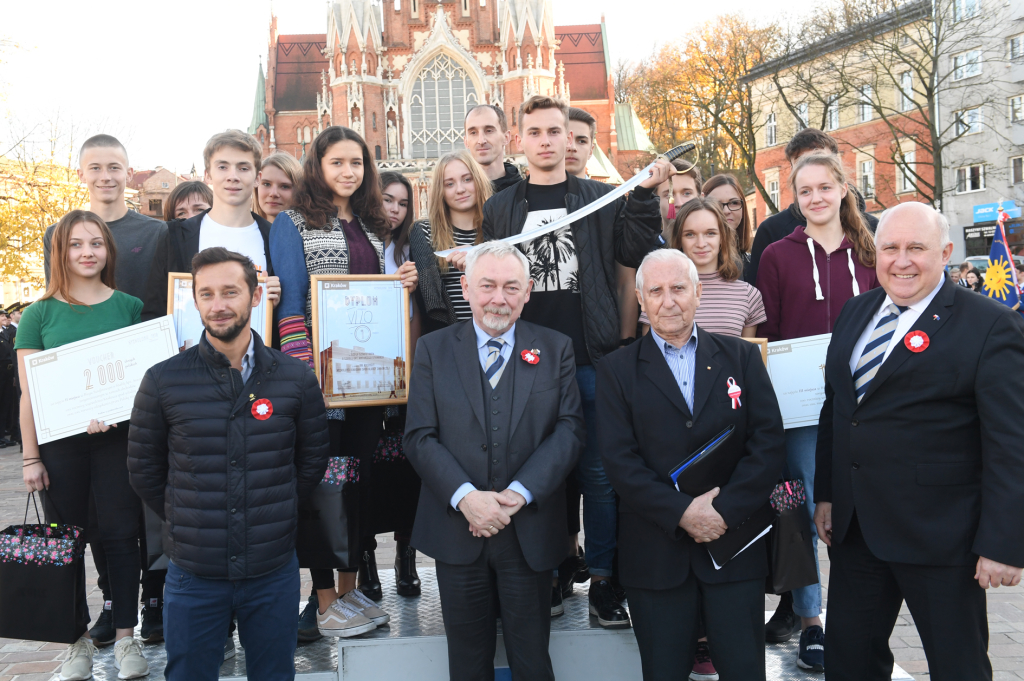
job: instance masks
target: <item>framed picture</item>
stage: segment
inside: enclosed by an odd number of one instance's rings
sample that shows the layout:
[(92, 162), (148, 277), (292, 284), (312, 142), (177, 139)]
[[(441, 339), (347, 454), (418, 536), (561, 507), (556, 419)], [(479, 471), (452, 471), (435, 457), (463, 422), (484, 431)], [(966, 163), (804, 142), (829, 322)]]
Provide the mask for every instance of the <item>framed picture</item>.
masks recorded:
[[(179, 273), (171, 272), (168, 276), (168, 299), (167, 314), (172, 315), (179, 351), (183, 351), (198, 343), (204, 329), (198, 310), (195, 305), (192, 290), (192, 275), (188, 273)], [(265, 344), (269, 346), (272, 335), (273, 323), (272, 307), (267, 300), (266, 277), (260, 276), (258, 281), (263, 293), (260, 304), (252, 310), (250, 321), (251, 328), (260, 334)]]
[(410, 326), (410, 296), (397, 275), (313, 275), (311, 279), (312, 339), (315, 366), (328, 406), (337, 408), (363, 406), (405, 404), (408, 398), (408, 359), (412, 353)]
[(767, 368), (768, 360), (768, 340), (765, 338), (744, 338), (744, 340), (760, 345), (760, 351), (763, 362)]

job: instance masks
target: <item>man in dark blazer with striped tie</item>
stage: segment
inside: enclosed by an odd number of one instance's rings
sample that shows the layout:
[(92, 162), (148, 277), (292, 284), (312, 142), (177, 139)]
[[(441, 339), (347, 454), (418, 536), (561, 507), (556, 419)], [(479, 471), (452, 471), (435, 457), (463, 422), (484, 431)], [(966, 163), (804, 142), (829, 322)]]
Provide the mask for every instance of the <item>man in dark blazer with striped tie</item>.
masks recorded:
[(923, 203), (904, 203), (883, 212), (875, 237), (879, 288), (849, 300), (837, 321), (827, 355), (825, 397), (819, 424), (815, 488), (815, 523), (831, 557), (825, 663), (828, 681), (880, 681), (891, 678), (893, 658), (888, 641), (904, 599), (914, 617), (934, 681), (991, 679), (985, 588), (1019, 584), (1024, 558), (1024, 396), (1018, 388), (1024, 369), (1024, 321), (1015, 310), (955, 285), (943, 272), (952, 250), (947, 220)]

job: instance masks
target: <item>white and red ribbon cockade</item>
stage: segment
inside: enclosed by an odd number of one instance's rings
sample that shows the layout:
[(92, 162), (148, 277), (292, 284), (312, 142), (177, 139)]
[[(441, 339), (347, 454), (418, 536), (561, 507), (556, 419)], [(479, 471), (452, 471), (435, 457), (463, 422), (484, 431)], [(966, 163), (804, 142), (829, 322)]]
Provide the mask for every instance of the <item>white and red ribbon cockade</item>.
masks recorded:
[(916, 330), (907, 334), (904, 339), (905, 346), (913, 352), (918, 353), (924, 351), (930, 345), (930, 340), (927, 334), (920, 330)]
[(732, 401), (732, 409), (738, 409), (741, 405), (741, 399), (740, 399), (742, 392), (741, 388), (737, 385), (733, 377), (729, 377), (727, 381), (728, 389), (727, 393)]
[(251, 412), (256, 419), (261, 420), (268, 420), (273, 413), (273, 406), (269, 399), (261, 399), (254, 402), (251, 408)]
[(539, 363), (539, 352), (535, 350), (523, 350), (521, 354), (522, 359), (531, 365)]

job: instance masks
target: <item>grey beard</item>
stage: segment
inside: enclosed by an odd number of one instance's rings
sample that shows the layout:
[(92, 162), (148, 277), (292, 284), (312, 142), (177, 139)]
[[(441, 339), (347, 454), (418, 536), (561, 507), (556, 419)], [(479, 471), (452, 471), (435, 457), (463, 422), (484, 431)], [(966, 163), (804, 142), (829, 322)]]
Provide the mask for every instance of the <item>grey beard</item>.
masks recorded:
[(510, 326), (511, 314), (511, 307), (500, 307), (492, 306), (484, 308), (484, 314), (481, 320), (484, 326), (491, 330), (502, 331)]

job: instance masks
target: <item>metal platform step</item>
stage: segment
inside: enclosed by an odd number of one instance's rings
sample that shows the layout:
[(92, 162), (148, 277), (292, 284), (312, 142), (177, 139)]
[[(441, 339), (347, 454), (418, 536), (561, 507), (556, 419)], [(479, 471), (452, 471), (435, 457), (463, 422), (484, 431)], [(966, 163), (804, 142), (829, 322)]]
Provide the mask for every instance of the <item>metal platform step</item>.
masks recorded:
[[(297, 681), (448, 681), (448, 658), (434, 568), (418, 568), (424, 591), (419, 598), (405, 598), (395, 595), (393, 571), (381, 571), (384, 595), (381, 607), (392, 616), (390, 623), (368, 634), (348, 640), (326, 639), (298, 646), (295, 657)], [(560, 681), (637, 681), (641, 678), (638, 649), (632, 629), (608, 630), (602, 628), (588, 614), (586, 585), (576, 585), (575, 594), (564, 601), (565, 614), (552, 619), (550, 650), (556, 678)], [(767, 678), (771, 681), (823, 679), (822, 675), (807, 674), (795, 665), (798, 644), (795, 639), (787, 643), (766, 645)], [(221, 666), (220, 677), (225, 681), (242, 681), (246, 679), (245, 654), (235, 635), (237, 655)], [(100, 651), (94, 660), (94, 678), (98, 681), (116, 681), (117, 675), (111, 646)], [(164, 681), (165, 654), (163, 644), (144, 648), (151, 670), (148, 681)], [(511, 680), (499, 625), (495, 681)], [(913, 681), (911, 676), (897, 666), (892, 677), (894, 681)]]

